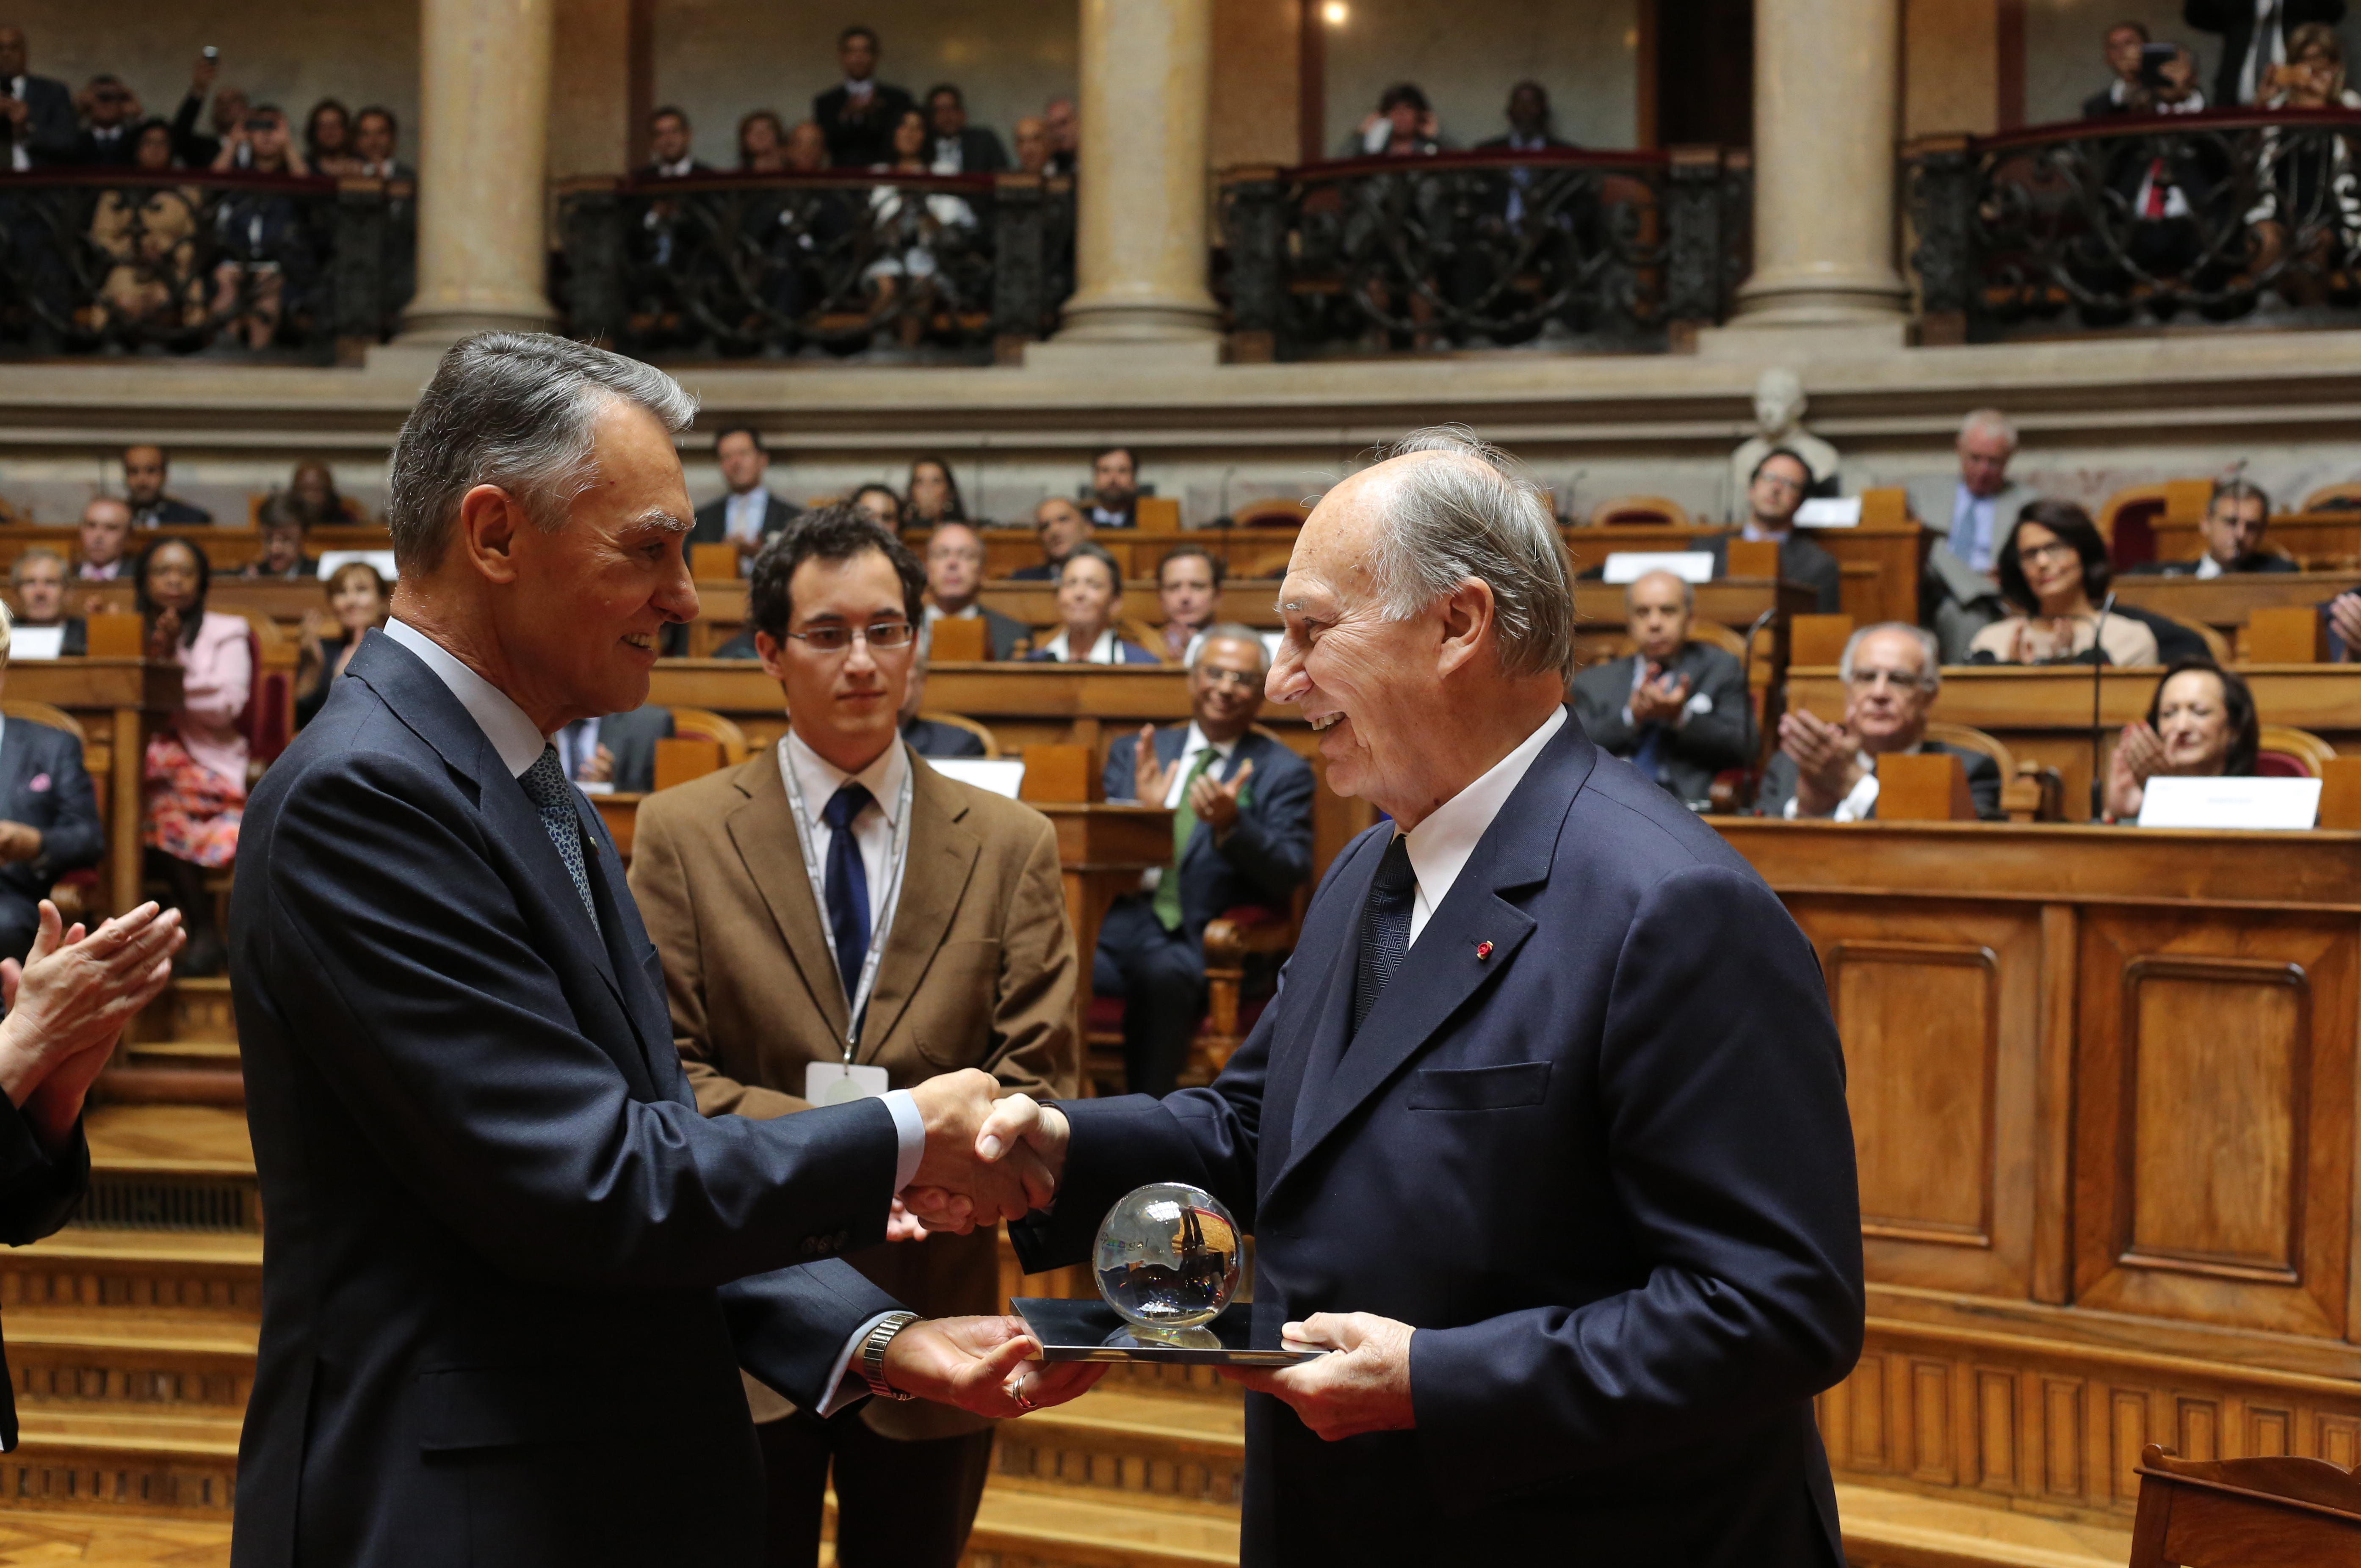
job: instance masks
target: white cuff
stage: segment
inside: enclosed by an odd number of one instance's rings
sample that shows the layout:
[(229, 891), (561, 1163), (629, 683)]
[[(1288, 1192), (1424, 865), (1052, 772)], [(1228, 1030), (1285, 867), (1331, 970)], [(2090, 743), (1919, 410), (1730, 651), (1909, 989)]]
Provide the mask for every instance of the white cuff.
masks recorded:
[(853, 1361), (862, 1343), (880, 1322), (893, 1313), (877, 1314), (855, 1330), (832, 1365), (830, 1376), (825, 1385), (830, 1391), (813, 1415), (821, 1418), (831, 1416), (859, 1399), (871, 1395), (867, 1383), (853, 1367)]
[(922, 1116), (916, 1105), (914, 1097), (906, 1091), (892, 1091), (881, 1097), (895, 1120), (899, 1149), (893, 1192), (897, 1195), (915, 1179), (923, 1158), (926, 1144), (926, 1133)]

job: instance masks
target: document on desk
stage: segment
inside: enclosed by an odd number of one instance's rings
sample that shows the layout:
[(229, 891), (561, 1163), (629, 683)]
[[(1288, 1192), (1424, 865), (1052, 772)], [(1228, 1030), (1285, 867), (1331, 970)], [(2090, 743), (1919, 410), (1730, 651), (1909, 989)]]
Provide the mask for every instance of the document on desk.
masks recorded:
[(1611, 552), (1606, 558), (1602, 572), (1603, 581), (1610, 585), (1627, 585), (1652, 572), (1667, 571), (1687, 583), (1701, 584), (1714, 580), (1713, 555), (1706, 551), (1667, 551), (1664, 552)]
[(2323, 784), (2319, 779), (2265, 777), (2170, 777), (2158, 775), (2146, 781), (2138, 826), (2145, 828), (2281, 830), (2310, 829), (2316, 822)]

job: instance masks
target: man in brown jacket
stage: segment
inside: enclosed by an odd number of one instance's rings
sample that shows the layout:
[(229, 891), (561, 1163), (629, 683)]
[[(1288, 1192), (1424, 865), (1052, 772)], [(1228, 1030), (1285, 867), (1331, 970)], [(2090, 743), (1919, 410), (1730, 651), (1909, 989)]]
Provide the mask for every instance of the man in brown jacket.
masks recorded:
[[(1077, 1091), (1073, 1012), (1077, 971), (1052, 828), (1031, 808), (941, 776), (900, 742), (895, 724), (914, 659), (925, 576), (915, 556), (862, 512), (832, 506), (790, 521), (755, 559), (748, 614), (765, 670), (782, 683), (791, 734), (739, 766), (651, 797), (640, 810), (630, 882), (664, 963), (672, 1019), (685, 1068), (706, 1115), (784, 1116), (835, 1095), (879, 1093), (961, 1068), (982, 1067), (1010, 1087), (1047, 1099)], [(987, 1477), (991, 1424), (946, 1407), (880, 1402), (820, 1420), (749, 1380), (770, 1492), (769, 1563), (816, 1563), (825, 1484), (832, 1462), (839, 1505), (837, 1561), (846, 1568), (954, 1568)], [(882, 1288), (926, 1315), (997, 1310), (997, 1228), (878, 1246), (849, 1258)]]

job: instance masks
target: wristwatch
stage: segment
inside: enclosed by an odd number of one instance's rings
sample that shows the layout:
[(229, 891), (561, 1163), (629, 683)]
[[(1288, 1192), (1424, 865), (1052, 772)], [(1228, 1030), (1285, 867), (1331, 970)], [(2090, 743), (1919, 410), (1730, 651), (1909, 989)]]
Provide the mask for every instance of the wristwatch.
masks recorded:
[(895, 1389), (886, 1380), (884, 1372), (884, 1356), (888, 1344), (903, 1329), (918, 1321), (918, 1314), (906, 1310), (887, 1314), (878, 1321), (862, 1341), (858, 1356), (861, 1376), (873, 1397), (895, 1401), (906, 1401), (915, 1398), (913, 1394)]

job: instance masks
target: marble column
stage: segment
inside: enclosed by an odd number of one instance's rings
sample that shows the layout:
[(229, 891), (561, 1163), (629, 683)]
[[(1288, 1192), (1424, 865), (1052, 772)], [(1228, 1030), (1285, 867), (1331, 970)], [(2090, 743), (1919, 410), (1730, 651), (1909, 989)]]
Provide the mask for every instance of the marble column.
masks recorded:
[(1900, 8), (1895, 0), (1755, 0), (1753, 270), (1740, 292), (1735, 327), (1882, 326), (1901, 322), (1907, 294), (1895, 268), (1894, 207)]
[(545, 293), (545, 224), (555, 0), (422, 0), (419, 192), (416, 293), (404, 316), (403, 344), (443, 345), (487, 329), (546, 329), (555, 319)]
[(1212, 49), (1212, 0), (1082, 0), (1076, 292), (1067, 304), (1059, 344), (1213, 345), (1217, 340), (1217, 310), (1208, 288), (1208, 121)]

